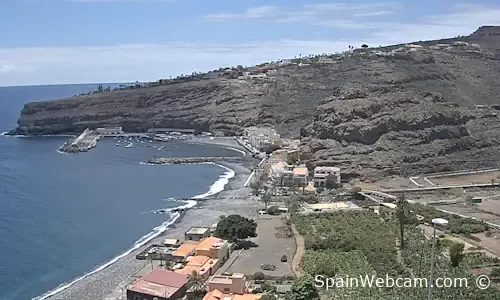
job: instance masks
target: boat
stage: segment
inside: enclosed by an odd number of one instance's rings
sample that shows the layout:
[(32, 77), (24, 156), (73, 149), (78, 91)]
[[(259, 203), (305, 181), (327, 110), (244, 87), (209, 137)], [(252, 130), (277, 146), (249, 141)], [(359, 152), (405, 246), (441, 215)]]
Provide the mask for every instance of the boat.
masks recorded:
[(133, 147), (133, 143), (129, 143), (126, 147), (126, 148), (130, 148)]
[(119, 142), (118, 144), (117, 142), (116, 146), (120, 146)]

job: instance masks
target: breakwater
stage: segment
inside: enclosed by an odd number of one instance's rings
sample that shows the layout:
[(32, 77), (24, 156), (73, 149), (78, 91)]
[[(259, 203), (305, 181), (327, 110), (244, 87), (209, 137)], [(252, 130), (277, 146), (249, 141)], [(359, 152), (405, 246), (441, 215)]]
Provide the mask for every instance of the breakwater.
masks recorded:
[(146, 163), (151, 164), (156, 164), (160, 165), (167, 164), (187, 164), (208, 163), (220, 161), (234, 161), (241, 160), (241, 157), (235, 156), (237, 157), (192, 157), (178, 158), (180, 157), (174, 158), (154, 158), (147, 161)]
[(87, 128), (84, 132), (77, 137), (68, 141), (61, 146), (59, 150), (63, 152), (71, 153), (86, 152), (93, 148), (97, 146), (97, 142), (100, 138), (99, 134), (95, 131)]

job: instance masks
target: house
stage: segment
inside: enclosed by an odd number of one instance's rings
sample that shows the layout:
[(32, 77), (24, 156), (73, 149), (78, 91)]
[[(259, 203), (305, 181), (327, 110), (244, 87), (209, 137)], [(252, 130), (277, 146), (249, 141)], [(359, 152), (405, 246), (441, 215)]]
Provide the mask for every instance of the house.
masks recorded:
[(265, 78), (267, 77), (266, 73), (257, 73), (259, 74), (255, 74), (249, 75), (250, 80), (251, 79), (260, 79)]
[(402, 47), (395, 49), (391, 51), (391, 54), (395, 56), (404, 56), (408, 54), (408, 50), (406, 48)]
[(330, 64), (335, 63), (335, 60), (333, 58), (325, 57), (321, 57), (318, 59), (318, 63), (321, 64)]
[(188, 242), (185, 241), (179, 248), (172, 253), (172, 260), (175, 261), (180, 262), (184, 262), (189, 256), (194, 255), (195, 251), (195, 246), (196, 248), (197, 244), (198, 243)]
[(307, 167), (303, 166), (299, 167), (297, 167), (293, 169), (293, 179), (296, 185), (301, 186), (307, 186), (308, 180), (308, 171)]
[(290, 59), (284, 59), (280, 61), (279, 64), (281, 66), (283, 66), (288, 65), (292, 63), (292, 60)]
[(262, 296), (263, 295), (251, 294), (245, 294), (241, 295), (233, 294), (225, 294), (219, 290), (216, 289), (206, 294), (203, 300), (260, 300)]
[(416, 44), (410, 44), (406, 45), (407, 48), (414, 49), (423, 49), (424, 47), (420, 45)]
[(208, 291), (219, 290), (225, 293), (230, 294), (238, 294), (242, 295), (248, 292), (248, 283), (244, 274), (238, 273), (234, 273), (230, 276), (218, 275), (214, 275), (207, 281)]
[(280, 161), (270, 166), (269, 175), (270, 179), (274, 181), (275, 183), (279, 183), (280, 185), (285, 182), (290, 182), (293, 178), (293, 166), (289, 166), (286, 162)]
[(238, 76), (238, 79), (242, 80), (249, 79), (250, 77), (250, 72), (242, 72), (241, 75)]
[(97, 128), (96, 131), (99, 135), (118, 135), (123, 134), (123, 131), (121, 126), (117, 127), (113, 127), (101, 128)]
[(441, 49), (446, 48), (450, 46), (449, 44), (436, 44), (435, 46)]
[(341, 181), (340, 168), (335, 167), (323, 166), (319, 166), (314, 169), (314, 175), (313, 173), (314, 182), (314, 186), (317, 187), (323, 187), (325, 186), (326, 180), (329, 175), (333, 175), (335, 178), (335, 182), (339, 185)]
[(210, 236), (210, 228), (208, 227), (191, 227), (185, 234), (185, 240), (199, 241), (204, 238), (206, 238)]
[(209, 237), (202, 240), (195, 248), (195, 255), (201, 255), (206, 256), (215, 259), (219, 259), (224, 262), (229, 258), (229, 243), (225, 240), (219, 238), (213, 237)]
[(188, 276), (194, 272), (200, 275), (204, 279), (208, 279), (210, 275), (214, 274), (220, 266), (218, 259), (213, 259), (207, 256), (199, 255), (194, 256), (190, 256), (186, 259), (184, 267), (174, 271), (181, 274), (189, 275)]
[(176, 248), (180, 247), (180, 243), (178, 242), (181, 242), (177, 239), (168, 238), (166, 239), (165, 239), (163, 243), (165, 246), (170, 247)]
[(462, 41), (455, 41), (457, 42), (453, 42), (452, 45), (455, 46), (460, 47), (464, 46), (468, 46), (469, 44), (469, 43)]
[(188, 279), (187, 275), (174, 272), (163, 269), (155, 269), (141, 278), (138, 279), (128, 287), (126, 292), (127, 300), (171, 300), (180, 299), (185, 295)]
[(277, 73), (277, 70), (276, 69), (273, 69), (269, 70), (266, 72), (267, 76), (271, 76)]

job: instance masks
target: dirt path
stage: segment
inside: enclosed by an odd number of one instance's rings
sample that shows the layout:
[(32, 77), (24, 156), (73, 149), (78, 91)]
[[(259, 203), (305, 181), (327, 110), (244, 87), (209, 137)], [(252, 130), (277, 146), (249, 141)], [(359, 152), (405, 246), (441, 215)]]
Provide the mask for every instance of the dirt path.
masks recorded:
[(303, 237), (299, 234), (295, 226), (296, 225), (292, 225), (292, 230), (295, 238), (296, 244), (296, 249), (292, 262), (292, 270), (296, 277), (300, 277), (301, 276), (300, 267), (300, 263), (304, 254), (305, 250), (305, 245)]

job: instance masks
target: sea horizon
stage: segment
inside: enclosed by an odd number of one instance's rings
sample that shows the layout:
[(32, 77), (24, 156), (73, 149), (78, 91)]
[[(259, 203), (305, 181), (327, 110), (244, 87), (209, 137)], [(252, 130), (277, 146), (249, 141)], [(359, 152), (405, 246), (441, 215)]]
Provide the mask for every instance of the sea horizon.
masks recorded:
[[(137, 141), (135, 146), (130, 149), (115, 146), (116, 141), (111, 138), (106, 138), (99, 142), (96, 148), (87, 153), (73, 154), (63, 154), (56, 152), (64, 139), (60, 137), (24, 137), (0, 136), (0, 175), (3, 179), (0, 188), (0, 202), (4, 206), (0, 215), (0, 249), (10, 254), (9, 260), (3, 263), (5, 274), (0, 269), (0, 288), (9, 292), (0, 298), (6, 300), (44, 299), (95, 273), (103, 270), (166, 231), (180, 216), (178, 212), (171, 212), (175, 208), (190, 208), (195, 205), (195, 201), (221, 192), (235, 173), (225, 166), (213, 164), (156, 166), (145, 165), (140, 163), (157, 155), (174, 157), (179, 156), (234, 156), (237, 152), (226, 147), (211, 145), (191, 144), (178, 141), (163, 144)], [(23, 98), (0, 97), (7, 100), (4, 112), (11, 113), (0, 121), (0, 131), (11, 130), (6, 127), (13, 123), (25, 102), (54, 95), (62, 95), (69, 90), (57, 91), (58, 86), (49, 86), (50, 93), (43, 95), (28, 95)], [(171, 198), (193, 198), (193, 201), (179, 202)], [(38, 92), (39, 86), (26, 89)], [(166, 214), (156, 214), (160, 209)]]

